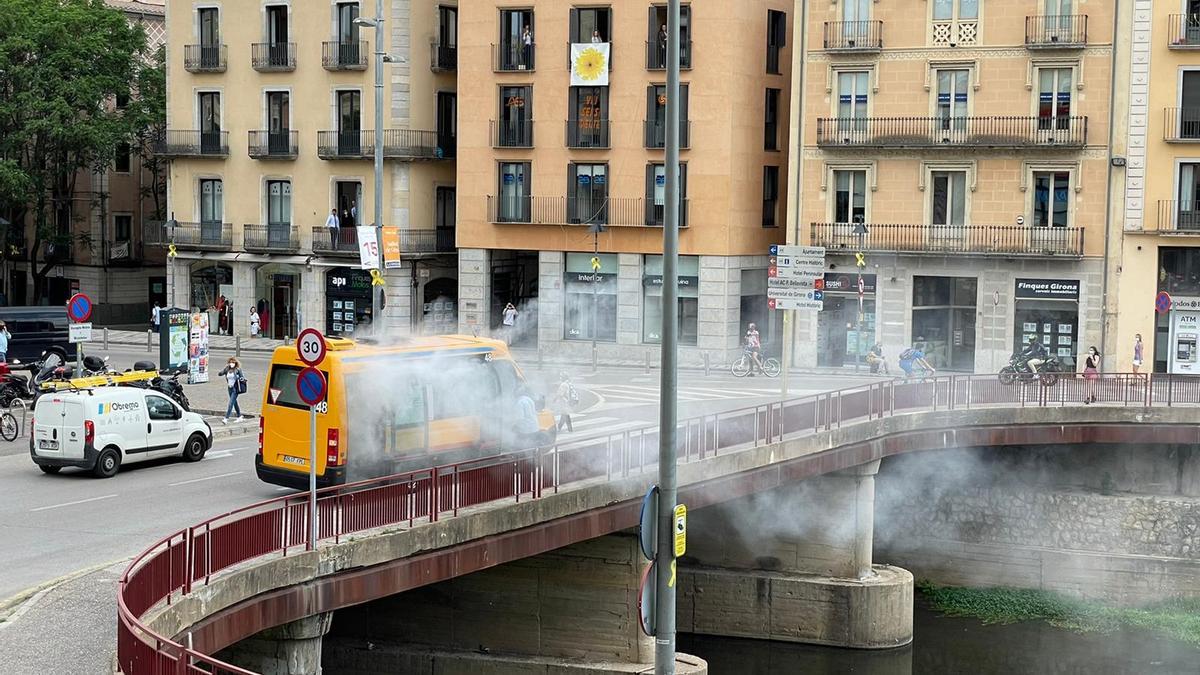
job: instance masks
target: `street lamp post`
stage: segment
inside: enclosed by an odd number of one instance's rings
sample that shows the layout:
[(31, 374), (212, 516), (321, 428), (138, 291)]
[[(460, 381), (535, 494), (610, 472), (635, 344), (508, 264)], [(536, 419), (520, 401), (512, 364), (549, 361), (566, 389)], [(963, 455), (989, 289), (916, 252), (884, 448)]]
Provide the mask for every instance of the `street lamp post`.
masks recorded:
[[(385, 53), (383, 42), (384, 35), (383, 0), (375, 0), (375, 16), (372, 20), (361, 17), (354, 19), (354, 25), (373, 28), (375, 32), (374, 77), (375, 108), (374, 113), (374, 187), (373, 203), (375, 240), (378, 254), (377, 259), (377, 271), (381, 278), (384, 273), (384, 264), (382, 246), (383, 180), (383, 160), (384, 92), (383, 63), (390, 60)], [(382, 315), (384, 286), (372, 284), (372, 330), (377, 336), (381, 334), (383, 327)]]

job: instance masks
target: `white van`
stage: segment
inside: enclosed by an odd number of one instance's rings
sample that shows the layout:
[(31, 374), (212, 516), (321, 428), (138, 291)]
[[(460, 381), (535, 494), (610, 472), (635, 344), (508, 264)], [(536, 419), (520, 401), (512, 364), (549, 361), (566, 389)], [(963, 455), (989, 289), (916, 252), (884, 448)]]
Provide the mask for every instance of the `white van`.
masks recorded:
[(181, 454), (186, 461), (200, 461), (212, 443), (212, 430), (200, 415), (184, 410), (163, 393), (138, 387), (112, 386), (83, 390), (45, 394), (39, 399), (31, 425), (30, 450), (32, 459), (45, 473), (56, 473), (65, 466), (85, 468), (104, 478), (115, 475), (122, 464)]

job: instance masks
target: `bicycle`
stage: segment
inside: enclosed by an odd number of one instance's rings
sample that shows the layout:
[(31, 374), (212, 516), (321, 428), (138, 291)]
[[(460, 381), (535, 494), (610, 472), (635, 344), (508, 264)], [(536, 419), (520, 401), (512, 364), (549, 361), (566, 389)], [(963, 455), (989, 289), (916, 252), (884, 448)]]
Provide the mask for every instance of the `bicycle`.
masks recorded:
[(10, 412), (0, 413), (0, 438), (6, 441), (14, 441), (20, 433), (20, 429), (16, 419)]
[[(755, 367), (753, 360), (749, 352), (744, 352), (730, 365), (731, 373), (736, 377), (744, 377), (750, 374)], [(761, 371), (765, 376), (773, 378), (780, 374), (781, 370), (780, 362), (772, 356), (761, 360)]]

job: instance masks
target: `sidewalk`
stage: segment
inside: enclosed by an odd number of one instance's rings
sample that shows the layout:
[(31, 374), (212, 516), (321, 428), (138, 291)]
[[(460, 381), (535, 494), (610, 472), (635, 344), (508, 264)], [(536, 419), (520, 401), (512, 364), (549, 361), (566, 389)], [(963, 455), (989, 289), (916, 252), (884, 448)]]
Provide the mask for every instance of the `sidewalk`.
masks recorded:
[[(233, 351), (240, 345), (241, 351), (264, 352), (271, 352), (277, 347), (283, 345), (285, 341), (265, 338), (252, 338), (241, 336), (217, 335), (210, 333), (209, 338), (210, 350), (218, 351)], [(146, 331), (108, 330), (109, 343), (145, 347), (149, 336), (151, 346), (156, 349), (159, 344), (159, 335)], [(99, 343), (103, 338), (102, 329), (94, 340)]]

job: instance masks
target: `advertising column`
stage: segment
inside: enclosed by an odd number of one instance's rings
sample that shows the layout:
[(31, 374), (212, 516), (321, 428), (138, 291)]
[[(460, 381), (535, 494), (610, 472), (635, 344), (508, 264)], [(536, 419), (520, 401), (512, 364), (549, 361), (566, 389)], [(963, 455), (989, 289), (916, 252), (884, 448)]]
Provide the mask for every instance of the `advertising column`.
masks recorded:
[(188, 345), (188, 368), (190, 384), (209, 382), (209, 338), (210, 318), (208, 312), (199, 312), (191, 315)]
[(189, 363), (189, 341), (190, 313), (182, 309), (172, 308), (163, 310), (160, 315), (160, 370), (170, 370), (186, 368)]

